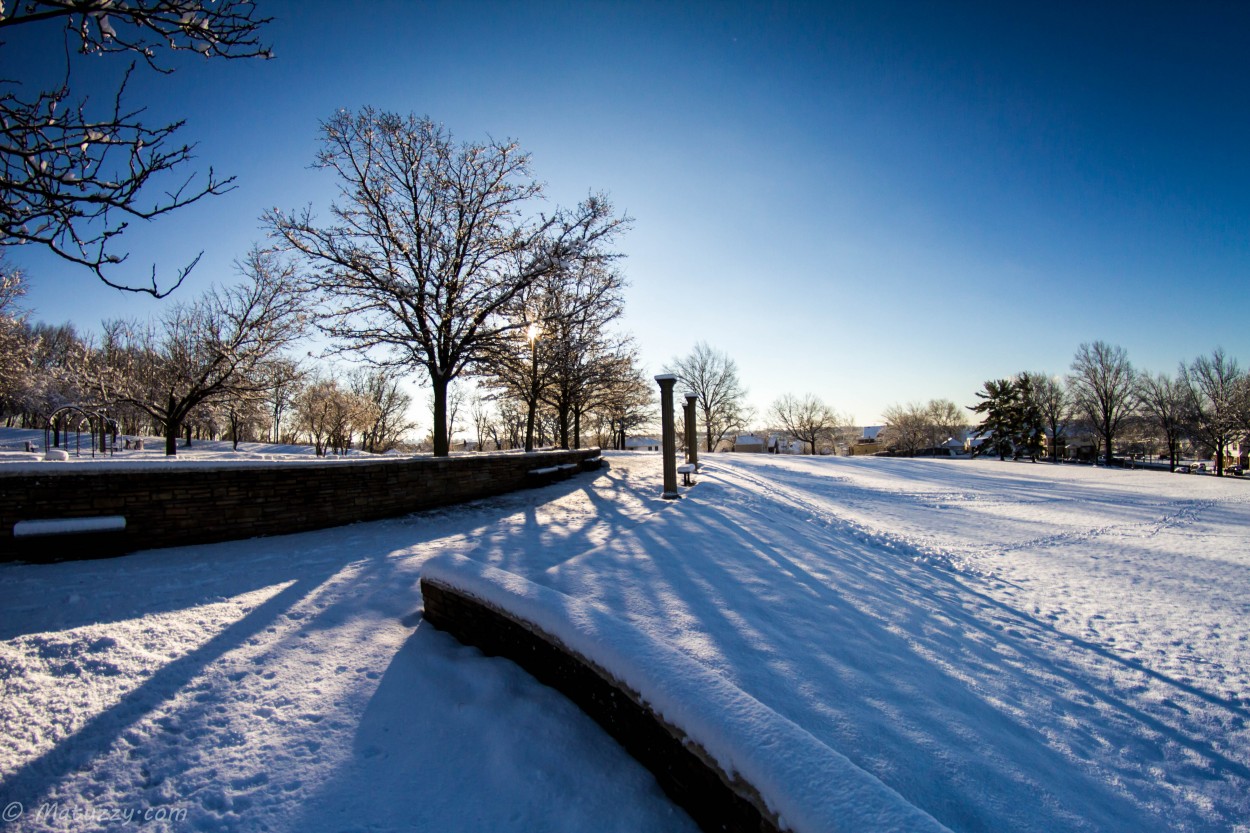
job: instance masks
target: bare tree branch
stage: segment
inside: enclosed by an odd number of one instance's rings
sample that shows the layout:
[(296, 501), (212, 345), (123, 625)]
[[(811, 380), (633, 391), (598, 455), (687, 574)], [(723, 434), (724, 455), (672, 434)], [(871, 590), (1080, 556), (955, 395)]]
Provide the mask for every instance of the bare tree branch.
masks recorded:
[(182, 174), (194, 157), (194, 145), (177, 143), (183, 121), (153, 126), (144, 121), (144, 107), (132, 108), (123, 101), (135, 63), (125, 73), (110, 105), (101, 111), (87, 98), (73, 95), (71, 40), (80, 54), (130, 53), (157, 72), (172, 72), (156, 62), (163, 52), (189, 51), (223, 58), (271, 57), (256, 35), (269, 18), (257, 17), (254, 4), (240, 0), (129, 0), (32, 0), (11, 5), (7, 14), (0, 12), (0, 33), (63, 19), (67, 22), (64, 80), (52, 88), (28, 91), (19, 80), (0, 79), (0, 246), (39, 244), (70, 262), (86, 267), (111, 288), (163, 297), (177, 288), (200, 259), (198, 255), (163, 289), (158, 283), (154, 266), (148, 286), (115, 280), (109, 275), (128, 259), (118, 241), (133, 220), (149, 220), (233, 188), (233, 177), (218, 178), (210, 166), (203, 180), (195, 173)]

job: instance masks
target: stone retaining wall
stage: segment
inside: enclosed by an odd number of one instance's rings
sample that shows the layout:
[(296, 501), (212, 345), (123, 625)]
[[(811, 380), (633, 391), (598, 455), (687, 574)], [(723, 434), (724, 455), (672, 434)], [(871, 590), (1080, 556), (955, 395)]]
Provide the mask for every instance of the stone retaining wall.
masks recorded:
[[(141, 549), (205, 543), (295, 532), (404, 515), (411, 512), (491, 496), (542, 483), (598, 465), (599, 449), (471, 455), (453, 457), (233, 465), (171, 462), (166, 470), (147, 466), (128, 470), (125, 464), (102, 465), (47, 463), (45, 471), (0, 472), (0, 558), (42, 560), (114, 554)], [(20, 521), (124, 516), (125, 531), (35, 538), (14, 538), (13, 526)]]
[(777, 833), (780, 826), (751, 785), (725, 775), (700, 747), (648, 708), (635, 693), (528, 622), (517, 619), (451, 587), (423, 578), (421, 583), (425, 621), (490, 656), (502, 656), (515, 662), (541, 682), (560, 691), (600, 724), (627, 751), (654, 774), (661, 787), (704, 831), (726, 833)]

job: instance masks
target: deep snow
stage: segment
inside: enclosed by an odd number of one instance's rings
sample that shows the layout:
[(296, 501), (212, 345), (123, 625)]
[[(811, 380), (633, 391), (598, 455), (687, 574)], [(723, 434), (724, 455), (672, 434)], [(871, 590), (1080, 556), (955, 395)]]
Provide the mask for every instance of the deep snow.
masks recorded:
[(150, 552), (95, 562), (0, 566), (1, 802), (21, 801), (26, 811), (10, 830), (47, 829), (34, 815), (41, 806), (186, 810), (186, 820), (153, 822), (148, 829), (335, 830), (341, 829), (688, 830), (690, 823), (593, 723), (507, 662), (484, 658), (421, 623), (416, 579), (429, 556), (452, 552), (506, 570), (603, 609), (699, 662), (869, 773), (956, 831), (1247, 831), (1250, 824), (1250, 618), (1250, 484), (1201, 476), (979, 461), (710, 456), (684, 501), (661, 502), (658, 454), (620, 454), (605, 473), (455, 509), (301, 535)]

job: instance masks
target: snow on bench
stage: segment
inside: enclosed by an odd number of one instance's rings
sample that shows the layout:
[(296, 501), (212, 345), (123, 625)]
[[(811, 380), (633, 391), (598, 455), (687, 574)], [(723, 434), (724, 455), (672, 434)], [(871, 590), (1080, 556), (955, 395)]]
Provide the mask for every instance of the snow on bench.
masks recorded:
[[(569, 696), (655, 774), (662, 787), (705, 829), (791, 830), (808, 833), (843, 831), (938, 833), (947, 829), (866, 771), (689, 656), (631, 626), (607, 610), (577, 600), (512, 574), (460, 556), (439, 556), (424, 564), (421, 579), (425, 620), (489, 654), (506, 656)], [(630, 714), (641, 714), (646, 725), (631, 720)], [(684, 768), (683, 758), (694, 761), (693, 768)]]
[(538, 476), (549, 475), (573, 471), (580, 468), (580, 464), (576, 463), (569, 463), (559, 465), (530, 470), (528, 474)]
[(570, 477), (584, 468), (582, 462), (573, 462), (529, 470), (526, 474), (529, 485), (536, 486), (546, 485)]
[(123, 516), (98, 516), (100, 517), (56, 519), (30, 520), (16, 522), (13, 527), (13, 537), (22, 538), (90, 533), (125, 531), (126, 521)]
[(688, 463), (680, 465), (676, 468), (677, 473), (681, 474), (683, 479), (683, 485), (689, 486), (692, 485), (692, 476), (696, 471), (696, 465)]

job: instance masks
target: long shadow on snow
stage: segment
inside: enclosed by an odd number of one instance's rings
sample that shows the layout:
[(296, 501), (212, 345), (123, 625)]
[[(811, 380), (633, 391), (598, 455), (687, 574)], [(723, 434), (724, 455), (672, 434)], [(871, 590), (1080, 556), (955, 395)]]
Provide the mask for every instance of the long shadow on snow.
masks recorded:
[(651, 831), (656, 817), (671, 812), (673, 830), (688, 833), (697, 829), (685, 814), (673, 807), (648, 773), (568, 699), (539, 683), (509, 660), (488, 657), (422, 622), (395, 654), (361, 716), (348, 757), (314, 793), (300, 802), (294, 818), (279, 829), (315, 833), (353, 829), (478, 830), (483, 831), (593, 829), (601, 831)]
[(208, 604), (296, 579), (310, 570), (327, 575), (367, 555), (388, 553), (435, 541), (448, 533), (441, 521), (455, 513), (457, 534), (463, 530), (462, 519), (477, 517), (480, 528), (488, 528), (500, 518), (537, 503), (555, 500), (583, 488), (585, 475), (550, 486), (421, 512), (399, 518), (366, 522), (295, 534), (202, 545), (143, 551), (113, 559), (45, 564), (0, 564), (0, 641), (22, 635), (125, 620)]
[[(898, 626), (933, 652), (934, 656), (965, 654), (959, 668), (968, 668), (968, 636), (975, 635), (987, 648), (979, 653), (983, 680), (1008, 670), (1020, 679), (1013, 684), (1027, 693), (1030, 686), (1042, 693), (1041, 702), (1058, 703), (1096, 726), (1105, 721), (1093, 705), (1100, 702), (1114, 710), (1123, 725), (1111, 728), (1120, 734), (1129, 733), (1140, 746), (1155, 747), (1154, 733), (1200, 757), (1212, 771), (1243, 780), (1249, 775), (1246, 766), (1128, 702), (1112, 689), (1105, 690), (1090, 680), (1088, 672), (1072, 666), (1044, 648), (1048, 644), (1069, 645), (1116, 664), (1124, 660), (1098, 645), (1074, 639), (971, 588), (952, 575), (897, 558), (882, 559), (879, 547), (839, 547), (839, 582), (848, 580), (849, 555), (860, 563), (849, 600), (872, 598), (874, 607), (893, 608), (889, 618), (905, 620)], [(1241, 706), (1132, 664), (1133, 668), (1229, 711), (1235, 725), (1244, 712)], [(1070, 701), (1045, 678), (1053, 673), (1092, 700), (1086, 707)], [(791, 535), (823, 519), (805, 515), (801, 510), (782, 506), (780, 511), (806, 523), (790, 531)], [(835, 565), (821, 561), (796, 566), (813, 574)], [(1201, 779), (1211, 777), (1199, 767), (1185, 762), (1179, 769)], [(944, 627), (930, 627), (932, 634), (923, 634), (925, 617), (940, 618)], [(999, 663), (997, 654), (1004, 652), (1023, 658), (1024, 662)], [(890, 596), (904, 596), (903, 589), (913, 584), (920, 590), (908, 592), (902, 608)], [(743, 534), (740, 524), (730, 524), (721, 533)], [(936, 591), (942, 591), (940, 607), (929, 600)], [(906, 615), (909, 605), (921, 618), (911, 619)], [(967, 608), (980, 608), (979, 613), (968, 614)], [(1049, 669), (1047, 673), (1036, 673), (1035, 668)], [(809, 536), (818, 547), (818, 536)]]
[[(437, 521), (448, 513), (445, 509), (419, 513), (400, 520), (377, 521), (317, 532), (142, 553), (102, 562), (79, 562), (50, 565), (4, 565), (10, 573), (34, 573), (23, 577), (27, 584), (38, 581), (44, 594), (64, 597), (65, 570), (55, 568), (85, 567), (92, 576), (88, 584), (124, 592), (130, 607), (123, 611), (104, 611), (114, 620), (181, 610), (287, 581), (289, 585), (195, 649), (159, 668), (155, 673), (46, 752), (18, 766), (3, 782), (5, 798), (32, 807), (64, 777), (89, 769), (93, 760), (110, 752), (128, 729), (161, 709), (213, 663), (257, 637), (347, 566), (361, 567), (360, 585), (370, 588), (371, 602), (416, 608), (417, 563), (398, 580), (396, 551), (445, 537), (449, 529)], [(476, 513), (486, 518), (510, 514), (537, 501), (552, 500), (583, 487), (575, 481), (567, 481), (544, 489), (483, 500), (458, 507), (452, 531), (461, 532), (463, 513)], [(4, 621), (6, 637), (97, 622), (91, 609), (63, 611), (44, 605), (44, 617), (20, 618), (6, 599)], [(198, 702), (179, 712), (180, 739), (205, 738), (207, 750), (218, 731), (210, 725), (212, 703)], [(341, 619), (337, 605), (329, 605), (303, 626), (308, 630), (331, 627)], [(204, 578), (179, 587), (177, 578), (203, 569)], [(283, 555), (264, 554), (273, 550), (287, 550)], [(114, 573), (112, 581), (97, 571)]]
[[(1250, 710), (1241, 702), (1220, 696), (1161, 673), (1132, 658), (1120, 655), (1099, 644), (1060, 630), (1053, 624), (1028, 615), (958, 581), (951, 575), (940, 571), (933, 574), (938, 578), (958, 583), (963, 590), (977, 594), (986, 606), (995, 608), (1005, 615), (1027, 623), (1032, 627), (1049, 633), (1051, 640), (1070, 643), (1128, 669), (1142, 674), (1249, 720)], [(784, 489), (806, 486), (825, 487), (806, 489), (810, 499), (821, 501), (830, 499), (828, 481), (837, 479), (810, 474), (795, 477), (793, 470), (786, 469)], [(1241, 584), (1250, 583), (1250, 568), (1219, 561), (1212, 567), (1220, 569), (1220, 578)], [(830, 520), (823, 508), (812, 506), (809, 513), (800, 507), (782, 507), (781, 511), (800, 519), (828, 524)], [(1207, 508), (1209, 501), (1188, 500), (1180, 502), (1183, 514), (1191, 512), (1194, 507)], [(870, 499), (882, 500), (883, 493), (860, 489)], [(895, 541), (890, 545), (905, 552), (909, 545), (904, 541)], [(1214, 579), (1210, 569), (1200, 571), (1204, 583)], [(1037, 544), (1033, 541), (1004, 547), (1004, 551)], [(807, 506), (809, 499), (799, 495), (791, 495), (795, 502)], [(836, 518), (831, 523), (847, 525), (854, 534), (855, 526)], [(937, 467), (951, 464), (919, 461)], [(876, 531), (867, 527), (862, 532), (872, 536)], [(1186, 555), (1185, 560), (1192, 563), (1196, 558)], [(1114, 506), (1119, 498), (1105, 502)], [(924, 556), (923, 552), (915, 551), (913, 555)], [(1165, 565), (1157, 569), (1164, 570), (1169, 568)], [(1131, 497), (1138, 498), (1137, 493), (1131, 493)]]
[[(798, 722), (952, 827), (962, 830), (1145, 829), (1158, 823), (1127, 798), (1078, 771), (1033, 728), (987, 701), (976, 689), (953, 674), (967, 648), (960, 639), (930, 640), (926, 657), (914, 644), (927, 630), (942, 634), (942, 618), (988, 634), (993, 640), (977, 658), (983, 674), (1016, 673), (1013, 685), (1034, 701), (1053, 702), (1064, 699), (1025, 668), (1006, 668), (996, 661), (994, 646), (1015, 639), (986, 627), (963, 607), (979, 607), (979, 598), (947, 576), (853, 542), (839, 542), (834, 554), (830, 538), (809, 534), (820, 526), (778, 527), (776, 512), (759, 513), (759, 520), (747, 524), (690, 502), (630, 530), (655, 572), (639, 578), (636, 560), (612, 573), (603, 565), (626, 551), (612, 542), (578, 560), (593, 559), (596, 585), (565, 588), (616, 609), (652, 619), (674, 644), (730, 676), (756, 697)], [(959, 797), (972, 787), (979, 795), (996, 784), (1008, 790), (996, 802), (1001, 815), (982, 815)], [(811, 565), (787, 554), (796, 532), (829, 561)], [(783, 589), (788, 582), (818, 603), (810, 614), (788, 606), (781, 617), (777, 608), (796, 595)], [(673, 537), (720, 547), (730, 541), (731, 551), (682, 551), (673, 546)], [(1122, 709), (1127, 705), (1085, 683), (1091, 694)], [(763, 540), (748, 529), (773, 529), (779, 540)], [(1034, 660), (1052, 668), (1060, 658), (1038, 654)], [(563, 584), (558, 567), (547, 583)], [(1080, 807), (1064, 806), (1081, 797)], [(1044, 784), (1059, 786), (1048, 794)]]

